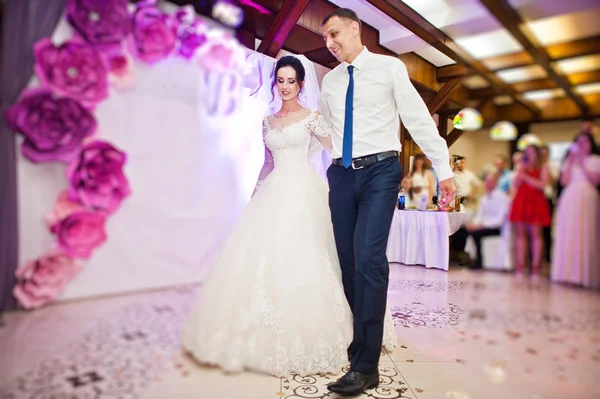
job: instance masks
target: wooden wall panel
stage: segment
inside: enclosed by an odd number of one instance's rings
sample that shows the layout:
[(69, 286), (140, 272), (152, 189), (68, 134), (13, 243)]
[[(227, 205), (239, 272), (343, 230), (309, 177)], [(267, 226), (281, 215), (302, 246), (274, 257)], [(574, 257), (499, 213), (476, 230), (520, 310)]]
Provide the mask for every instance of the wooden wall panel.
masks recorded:
[(437, 72), (436, 67), (424, 60), (414, 53), (407, 53), (397, 56), (406, 66), (410, 77), (437, 92), (442, 85), (437, 80)]

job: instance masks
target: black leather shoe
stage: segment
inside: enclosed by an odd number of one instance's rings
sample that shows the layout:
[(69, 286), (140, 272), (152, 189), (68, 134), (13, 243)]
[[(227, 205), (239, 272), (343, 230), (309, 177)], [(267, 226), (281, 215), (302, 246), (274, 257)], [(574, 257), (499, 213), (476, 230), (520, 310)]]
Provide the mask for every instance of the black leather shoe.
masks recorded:
[(373, 374), (365, 374), (354, 371), (350, 371), (335, 382), (328, 384), (327, 388), (330, 391), (345, 396), (356, 396), (362, 394), (365, 390), (375, 388), (379, 385), (379, 375), (378, 371)]

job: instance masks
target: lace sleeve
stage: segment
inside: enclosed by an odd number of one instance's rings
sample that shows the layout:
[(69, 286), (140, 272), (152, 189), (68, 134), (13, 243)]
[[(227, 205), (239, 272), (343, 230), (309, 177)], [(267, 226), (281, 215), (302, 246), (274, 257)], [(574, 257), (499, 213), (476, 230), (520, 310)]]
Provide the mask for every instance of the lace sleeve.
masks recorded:
[(268, 121), (266, 116), (263, 120), (262, 130), (263, 142), (265, 150), (265, 156), (264, 163), (260, 172), (258, 179), (255, 190), (259, 188), (259, 187), (270, 173), (273, 169), (273, 158), (271, 153), (267, 146), (265, 140), (265, 136), (267, 131), (268, 125)]
[(310, 131), (317, 136), (324, 137), (332, 137), (332, 129), (329, 124), (325, 119), (322, 114), (317, 111), (314, 111), (309, 126)]

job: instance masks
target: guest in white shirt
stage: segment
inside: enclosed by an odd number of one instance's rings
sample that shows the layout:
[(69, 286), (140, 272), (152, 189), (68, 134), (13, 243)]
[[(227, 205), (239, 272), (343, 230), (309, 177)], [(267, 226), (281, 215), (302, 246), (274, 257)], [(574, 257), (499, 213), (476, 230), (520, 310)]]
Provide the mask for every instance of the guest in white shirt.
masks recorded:
[(489, 173), (486, 178), (485, 185), (486, 193), (480, 200), (479, 207), (473, 222), (466, 226), (467, 231), (473, 237), (476, 248), (476, 257), (473, 268), (482, 269), (482, 264), (481, 239), (487, 236), (496, 236), (501, 235), (501, 230), (507, 219), (510, 203), (509, 197), (502, 189), (498, 187), (498, 176), (493, 173)]
[(327, 173), (330, 188), (329, 201), (334, 232), (346, 297), (353, 313), (354, 327), (353, 342), (349, 349), (351, 370), (338, 380), (328, 385), (329, 390), (342, 395), (357, 395), (379, 383), (378, 363), (380, 358), (389, 275), (389, 266), (386, 255), (389, 231), (397, 199), (397, 191), (402, 175), (398, 154), (401, 148), (398, 133), (401, 119), (414, 140), (431, 161), (441, 182), (442, 204), (449, 203), (456, 191), (452, 172), (447, 163), (449, 155), (445, 140), (438, 134), (436, 126), (423, 100), (411, 82), (406, 67), (399, 58), (370, 53), (361, 41), (361, 21), (353, 10), (340, 7), (324, 18), (321, 27), (326, 46), (341, 64), (323, 77), (320, 110), (332, 126), (333, 162)]
[[(477, 190), (481, 184), (480, 179), (472, 172), (466, 168), (466, 158), (455, 154), (454, 159), (454, 179), (456, 183), (458, 194), (461, 198), (461, 204), (468, 206), (473, 204), (477, 194)], [(452, 261), (457, 261), (462, 264), (468, 259), (465, 250), (468, 234), (464, 225), (450, 237), (450, 257)]]
[(457, 185), (458, 194), (461, 196), (463, 203), (467, 204), (473, 201), (477, 195), (477, 190), (481, 185), (481, 181), (474, 173), (467, 169), (466, 158), (461, 156), (456, 157), (454, 175)]

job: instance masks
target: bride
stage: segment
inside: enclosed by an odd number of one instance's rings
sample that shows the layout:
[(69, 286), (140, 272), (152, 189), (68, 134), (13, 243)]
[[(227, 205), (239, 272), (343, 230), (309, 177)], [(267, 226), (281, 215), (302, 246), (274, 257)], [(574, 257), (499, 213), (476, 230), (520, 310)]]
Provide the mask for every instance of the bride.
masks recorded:
[[(352, 315), (344, 294), (328, 204), (328, 185), (309, 163), (309, 147), (314, 136), (326, 148), (331, 149), (331, 129), (319, 113), (303, 107), (297, 99), (304, 86), (306, 71), (300, 59), (292, 56), (280, 58), (275, 67), (273, 84), (282, 100), (281, 110), (263, 120), (263, 136), (265, 147), (265, 160), (254, 195), (200, 290), (196, 306), (183, 333), (182, 342), (184, 349), (202, 363), (216, 365), (229, 372), (236, 372), (248, 369), (277, 376), (287, 376), (293, 373), (303, 376), (320, 373), (338, 374), (348, 362), (347, 350), (352, 341)], [(397, 341), (392, 320), (387, 312), (383, 346), (391, 350)]]

